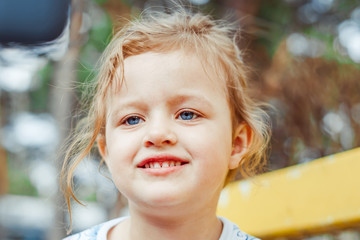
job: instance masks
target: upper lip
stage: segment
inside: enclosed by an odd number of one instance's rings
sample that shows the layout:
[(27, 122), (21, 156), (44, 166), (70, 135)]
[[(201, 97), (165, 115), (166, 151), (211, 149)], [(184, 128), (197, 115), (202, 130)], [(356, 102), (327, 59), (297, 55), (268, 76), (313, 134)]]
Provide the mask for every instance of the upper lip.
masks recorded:
[(181, 166), (182, 165), (189, 162), (190, 161), (188, 161), (176, 156), (167, 154), (163, 154), (159, 155), (156, 155), (148, 157), (143, 160), (139, 163), (137, 165), (138, 168), (142, 168), (146, 166), (144, 165), (147, 164), (151, 162), (163, 162), (168, 161), (181, 162)]

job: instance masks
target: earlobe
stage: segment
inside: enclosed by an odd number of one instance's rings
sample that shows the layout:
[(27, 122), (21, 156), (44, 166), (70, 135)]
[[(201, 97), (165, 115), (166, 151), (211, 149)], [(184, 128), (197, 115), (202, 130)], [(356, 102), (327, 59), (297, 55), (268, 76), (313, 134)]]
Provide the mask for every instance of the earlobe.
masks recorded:
[(106, 157), (106, 142), (105, 137), (101, 135), (97, 137), (97, 143), (99, 152), (101, 156), (105, 161)]
[(252, 131), (248, 124), (244, 123), (242, 123), (236, 128), (235, 132), (232, 151), (229, 163), (229, 170), (234, 169), (238, 167), (245, 154), (248, 152), (248, 148), (251, 141)]

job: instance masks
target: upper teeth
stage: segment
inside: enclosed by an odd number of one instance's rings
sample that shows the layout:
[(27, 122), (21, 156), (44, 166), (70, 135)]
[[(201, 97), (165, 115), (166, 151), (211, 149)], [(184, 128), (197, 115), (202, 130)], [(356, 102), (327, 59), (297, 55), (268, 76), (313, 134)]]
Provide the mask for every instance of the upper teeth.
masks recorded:
[(179, 161), (165, 161), (163, 162), (155, 162), (147, 163), (145, 164), (145, 168), (163, 168), (176, 166), (180, 166), (181, 164), (181, 162)]

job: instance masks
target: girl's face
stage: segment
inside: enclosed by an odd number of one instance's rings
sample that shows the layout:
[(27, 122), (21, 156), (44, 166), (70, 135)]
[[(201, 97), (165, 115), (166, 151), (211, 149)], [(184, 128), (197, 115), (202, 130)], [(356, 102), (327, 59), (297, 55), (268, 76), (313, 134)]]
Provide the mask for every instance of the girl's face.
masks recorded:
[(210, 80), (204, 71), (198, 58), (179, 51), (167, 53), (154, 53), (150, 52), (135, 56), (128, 57), (124, 62), (125, 76), (125, 81), (121, 88), (110, 102), (106, 130), (105, 138), (99, 140), (99, 147), (119, 191), (128, 198), (130, 207), (154, 211), (179, 207), (183, 211), (185, 206), (190, 210), (215, 208), (229, 168), (237, 167), (238, 157), (233, 153), (231, 115), (226, 96), (222, 83)]

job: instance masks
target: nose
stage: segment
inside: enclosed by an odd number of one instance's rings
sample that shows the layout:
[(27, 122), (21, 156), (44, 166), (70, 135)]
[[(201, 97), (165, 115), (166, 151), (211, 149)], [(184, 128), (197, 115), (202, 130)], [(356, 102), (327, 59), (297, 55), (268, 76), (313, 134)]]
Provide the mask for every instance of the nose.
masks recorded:
[(143, 141), (145, 147), (162, 147), (168, 145), (173, 145), (177, 143), (177, 137), (171, 125), (173, 125), (168, 121), (154, 121), (148, 125), (148, 129)]

